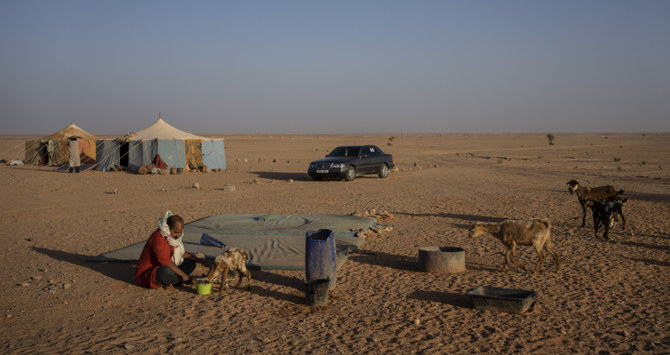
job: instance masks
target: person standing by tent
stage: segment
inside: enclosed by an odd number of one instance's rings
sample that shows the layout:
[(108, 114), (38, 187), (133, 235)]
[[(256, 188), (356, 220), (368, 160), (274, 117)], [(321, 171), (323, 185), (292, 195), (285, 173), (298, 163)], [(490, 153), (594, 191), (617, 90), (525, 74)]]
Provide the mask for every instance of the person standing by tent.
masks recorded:
[(167, 211), (165, 217), (160, 219), (158, 229), (153, 232), (143, 249), (135, 271), (135, 278), (138, 285), (143, 287), (152, 288), (178, 286), (191, 281), (189, 275), (195, 268), (198, 262), (208, 267), (207, 261), (203, 258), (198, 258), (186, 252), (182, 243), (184, 223), (183, 219), (177, 215), (173, 215), (171, 211)]
[(68, 138), (69, 150), (68, 162), (69, 166), (69, 171), (71, 174), (74, 170), (78, 174), (80, 171), (80, 154), (79, 143), (82, 138), (78, 136), (72, 136)]

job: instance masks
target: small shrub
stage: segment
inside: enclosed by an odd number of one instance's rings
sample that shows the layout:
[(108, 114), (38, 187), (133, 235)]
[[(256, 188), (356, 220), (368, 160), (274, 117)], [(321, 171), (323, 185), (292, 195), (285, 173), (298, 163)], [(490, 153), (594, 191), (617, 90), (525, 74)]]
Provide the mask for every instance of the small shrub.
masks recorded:
[(549, 133), (548, 135), (547, 133), (547, 138), (549, 142), (549, 145), (553, 145), (554, 144), (553, 141), (555, 138), (555, 136), (553, 134)]
[(617, 171), (622, 171), (623, 170), (621, 166), (617, 166)]
[(621, 160), (621, 158), (619, 157), (614, 157), (614, 162), (620, 162)]
[(500, 164), (504, 163), (503, 162), (503, 159), (499, 159), (496, 161)]
[(646, 165), (647, 163), (646, 159), (645, 161), (644, 159), (641, 163), (641, 165)]

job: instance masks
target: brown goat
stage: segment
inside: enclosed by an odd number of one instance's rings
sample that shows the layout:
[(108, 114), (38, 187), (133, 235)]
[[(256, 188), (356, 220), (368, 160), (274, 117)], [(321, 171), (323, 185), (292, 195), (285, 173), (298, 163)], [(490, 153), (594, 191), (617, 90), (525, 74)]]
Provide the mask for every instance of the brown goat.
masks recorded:
[(575, 180), (572, 180), (567, 183), (569, 186), (568, 190), (571, 194), (576, 193), (583, 212), (582, 223), (580, 227), (585, 227), (587, 202), (589, 200), (599, 200), (611, 198), (621, 194), (625, 191), (623, 190), (616, 191), (613, 186), (608, 185), (593, 188), (583, 187)]
[(536, 273), (541, 266), (544, 260), (544, 256), (543, 249), (552, 255), (556, 263), (557, 270), (560, 269), (560, 264), (557, 254), (553, 251), (550, 236), (551, 223), (547, 218), (540, 218), (542, 219), (518, 220), (506, 220), (499, 223), (484, 223), (480, 222), (474, 225), (469, 233), (470, 238), (476, 237), (483, 234), (490, 234), (502, 242), (506, 246), (505, 259), (505, 264), (502, 269), (503, 273), (509, 269), (509, 259), (525, 271), (527, 269), (518, 263), (514, 257), (514, 252), (517, 245), (532, 245), (540, 258), (533, 272)]
[(227, 278), (229, 270), (235, 271), (239, 277), (237, 285), (234, 287), (239, 287), (242, 281), (243, 276), (246, 276), (248, 283), (247, 291), (251, 289), (251, 278), (250, 273), (246, 267), (246, 263), (249, 259), (248, 255), (244, 250), (237, 248), (232, 248), (217, 256), (214, 263), (211, 267), (205, 279), (209, 283), (220, 274), (222, 277), (221, 291), (228, 288)]

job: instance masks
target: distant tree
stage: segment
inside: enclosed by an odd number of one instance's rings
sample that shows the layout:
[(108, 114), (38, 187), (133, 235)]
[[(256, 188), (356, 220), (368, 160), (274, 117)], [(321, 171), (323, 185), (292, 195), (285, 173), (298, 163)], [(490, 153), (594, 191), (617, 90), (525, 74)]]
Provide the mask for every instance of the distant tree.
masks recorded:
[(553, 134), (549, 133), (548, 135), (547, 133), (547, 138), (549, 142), (549, 145), (554, 145), (553, 141), (555, 137)]

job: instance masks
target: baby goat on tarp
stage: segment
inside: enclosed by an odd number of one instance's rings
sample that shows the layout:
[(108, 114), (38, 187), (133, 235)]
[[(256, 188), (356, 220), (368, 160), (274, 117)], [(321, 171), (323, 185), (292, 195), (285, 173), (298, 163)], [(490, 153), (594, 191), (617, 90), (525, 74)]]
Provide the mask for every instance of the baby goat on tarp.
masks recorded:
[(227, 278), (229, 270), (235, 271), (238, 275), (239, 279), (236, 288), (240, 286), (243, 277), (246, 276), (248, 283), (247, 291), (251, 289), (251, 278), (250, 273), (246, 267), (246, 264), (249, 259), (249, 255), (244, 250), (237, 248), (231, 248), (216, 257), (214, 263), (211, 267), (205, 279), (209, 283), (220, 274), (222, 278), (221, 291), (228, 288)]
[(603, 235), (603, 239), (609, 239), (608, 235), (609, 229), (613, 228), (616, 222), (616, 215), (620, 216), (622, 220), (622, 230), (625, 229), (625, 218), (623, 214), (623, 207), (628, 199), (622, 199), (617, 196), (613, 198), (597, 200), (587, 200), (587, 203), (592, 210), (594, 226), (594, 234), (597, 239), (598, 235), (598, 230), (601, 223), (604, 227), (605, 231)]
[(577, 194), (578, 198), (583, 214), (581, 227), (585, 227), (586, 214), (587, 200), (597, 200), (609, 198), (617, 196), (623, 193), (623, 190), (616, 191), (613, 186), (608, 185), (592, 188), (580, 186), (576, 180), (572, 180), (567, 183), (569, 186), (568, 191), (572, 194), (573, 192)]
[(503, 273), (509, 269), (509, 259), (523, 270), (527, 270), (524, 266), (519, 264), (514, 257), (514, 252), (517, 245), (532, 245), (540, 258), (533, 272), (536, 273), (541, 266), (544, 260), (544, 256), (543, 249), (550, 253), (556, 263), (557, 270), (561, 267), (557, 254), (553, 251), (550, 236), (551, 223), (546, 217), (541, 219), (519, 220), (506, 220), (499, 223), (484, 223), (480, 222), (474, 225), (469, 233), (470, 239), (486, 233), (490, 234), (502, 242), (506, 246), (505, 259), (505, 264), (502, 269)]

